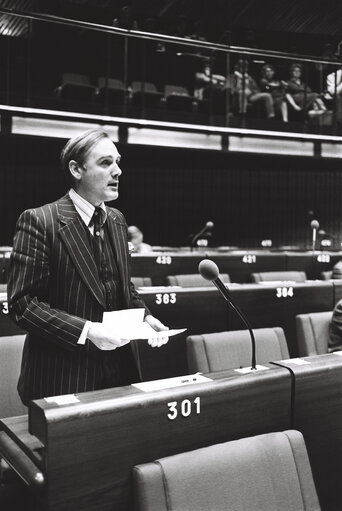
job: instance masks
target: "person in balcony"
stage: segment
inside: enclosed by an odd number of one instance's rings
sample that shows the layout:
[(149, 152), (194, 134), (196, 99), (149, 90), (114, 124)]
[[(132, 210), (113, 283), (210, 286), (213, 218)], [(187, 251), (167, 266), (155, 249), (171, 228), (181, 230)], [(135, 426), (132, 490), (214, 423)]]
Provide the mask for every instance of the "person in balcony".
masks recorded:
[(326, 99), (331, 99), (336, 101), (336, 116), (337, 122), (342, 123), (342, 66), (335, 71), (329, 74), (326, 79), (326, 91), (325, 95)]
[[(275, 75), (275, 71), (274, 67), (270, 64), (265, 64), (262, 68), (261, 72), (261, 76), (260, 85), (261, 92), (266, 92), (270, 93), (273, 99), (273, 104), (275, 112), (280, 112), (281, 117), (284, 122), (288, 122), (288, 106), (286, 98), (286, 91), (287, 85), (284, 81), (277, 79)], [(291, 99), (293, 101), (292, 96)]]
[[(309, 117), (312, 117), (324, 114), (327, 110), (327, 109), (320, 95), (312, 90), (302, 79), (302, 65), (298, 63), (293, 63), (290, 68), (290, 78), (287, 82), (287, 98), (289, 103), (297, 111), (304, 111), (308, 113)], [(290, 100), (293, 99), (294, 103)]]
[(211, 63), (209, 58), (203, 57), (202, 65), (202, 69), (195, 74), (195, 81), (194, 96), (200, 101), (204, 100), (209, 98), (210, 92), (211, 87), (214, 94), (219, 94), (223, 91), (226, 84), (226, 80), (225, 76), (218, 74), (212, 74), (212, 68)]
[(265, 108), (266, 117), (270, 119), (275, 117), (273, 97), (270, 92), (261, 92), (254, 78), (249, 74), (248, 70), (249, 64), (247, 59), (240, 58), (237, 62), (234, 69), (234, 73), (230, 78), (230, 84), (231, 92), (238, 105), (238, 112), (241, 114), (246, 114), (248, 105), (260, 104)]

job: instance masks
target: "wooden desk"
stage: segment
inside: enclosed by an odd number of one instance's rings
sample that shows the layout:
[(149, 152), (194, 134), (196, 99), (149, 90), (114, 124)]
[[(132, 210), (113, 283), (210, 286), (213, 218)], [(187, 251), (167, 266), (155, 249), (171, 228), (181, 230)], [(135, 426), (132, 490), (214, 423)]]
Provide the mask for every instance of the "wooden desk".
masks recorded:
[(251, 281), (251, 273), (267, 271), (306, 271), (308, 279), (320, 279), (322, 271), (331, 270), (335, 263), (342, 258), (342, 252), (316, 251), (314, 256), (311, 251), (305, 252), (296, 252), (257, 250), (236, 250), (223, 253), (213, 249), (204, 250), (200, 249), (193, 252), (168, 252), (132, 255), (132, 276), (151, 277), (153, 285), (165, 285), (167, 275), (198, 273), (198, 263), (205, 258), (209, 258), (215, 261), (221, 273), (229, 273), (232, 282), (247, 283)]
[(342, 506), (341, 464), (342, 454), (342, 356), (329, 354), (304, 358), (309, 364), (299, 365), (281, 362), (281, 366), (289, 368), (293, 376), (293, 387), (294, 417), (293, 428), (301, 431), (304, 437), (321, 505), (323, 511), (340, 511)]
[[(295, 357), (298, 355), (298, 349), (296, 337), (295, 317), (299, 314), (332, 310), (334, 305), (334, 290), (332, 282), (328, 281), (313, 281), (304, 283), (290, 283), (285, 285), (279, 284), (247, 284), (239, 286), (230, 286), (230, 292), (233, 299), (240, 307), (248, 319), (253, 328), (269, 327), (278, 326), (283, 328), (289, 348), (290, 356)], [(241, 319), (230, 310), (229, 319), (229, 329), (232, 330), (242, 329)]]
[[(247, 436), (290, 428), (291, 404), (291, 377), (287, 369), (269, 365), (269, 370), (244, 375), (231, 371), (208, 375), (213, 381), (145, 393), (130, 386), (80, 394), (78, 403), (59, 405), (40, 400), (32, 402), (29, 411), (29, 434), (27, 430), (27, 418), (0, 420), (0, 429), (33, 461), (42, 473), (46, 483), (40, 495), (41, 510), (58, 511), (104, 511), (116, 509), (121, 511), (132, 510), (133, 506), (131, 471), (134, 465), (177, 453)], [(8, 459), (6, 448), (0, 441), (0, 454)], [(18, 452), (16, 469), (20, 472), (20, 457)], [(43, 457), (38, 460), (35, 453), (37, 449)], [(27, 479), (27, 474), (22, 474), (23, 480)]]

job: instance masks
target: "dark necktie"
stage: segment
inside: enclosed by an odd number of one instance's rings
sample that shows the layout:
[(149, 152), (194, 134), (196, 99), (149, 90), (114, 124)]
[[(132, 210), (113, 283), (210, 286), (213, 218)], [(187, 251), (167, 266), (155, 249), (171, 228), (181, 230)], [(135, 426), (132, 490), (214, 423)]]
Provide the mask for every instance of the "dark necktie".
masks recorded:
[(96, 207), (92, 219), (92, 223), (94, 227), (94, 253), (96, 265), (100, 272), (101, 266), (101, 262), (103, 247), (101, 234), (103, 221), (102, 220), (103, 211), (100, 207)]

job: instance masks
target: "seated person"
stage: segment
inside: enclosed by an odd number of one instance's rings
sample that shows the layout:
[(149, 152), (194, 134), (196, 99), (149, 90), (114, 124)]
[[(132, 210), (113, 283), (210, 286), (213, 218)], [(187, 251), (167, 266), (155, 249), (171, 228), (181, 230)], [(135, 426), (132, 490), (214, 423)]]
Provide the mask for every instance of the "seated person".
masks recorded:
[(152, 247), (150, 245), (143, 242), (143, 234), (139, 228), (135, 226), (131, 225), (132, 226), (128, 226), (128, 241), (132, 243), (134, 247), (134, 253), (146, 253), (152, 251)]
[(248, 60), (240, 58), (235, 65), (234, 73), (230, 78), (230, 85), (232, 93), (237, 100), (238, 106), (238, 112), (244, 114), (246, 113), (248, 105), (258, 103), (263, 104), (265, 109), (267, 118), (274, 118), (275, 115), (272, 95), (268, 92), (261, 92), (253, 78), (248, 73)]
[(329, 352), (340, 350), (342, 350), (342, 299), (340, 299), (335, 306), (332, 318), (329, 325), (329, 335), (328, 348)]
[(265, 64), (262, 68), (261, 73), (262, 77), (260, 81), (260, 88), (262, 92), (267, 92), (271, 94), (273, 101), (274, 110), (280, 112), (283, 121), (288, 123), (288, 107), (286, 99), (286, 93), (287, 83), (283, 81), (279, 80), (275, 78), (275, 70), (273, 66), (269, 64)]
[(208, 99), (210, 92), (211, 86), (215, 94), (217, 92), (222, 92), (226, 83), (226, 78), (222, 75), (212, 74), (211, 64), (209, 58), (203, 58), (202, 71), (195, 73), (195, 83), (194, 96), (200, 101)]
[(332, 270), (332, 279), (342, 279), (342, 260), (339, 260), (334, 266)]
[(329, 74), (326, 79), (326, 93), (325, 95), (326, 99), (335, 99), (335, 86), (336, 88), (336, 107), (337, 109), (336, 114), (337, 122), (342, 122), (342, 67), (333, 72)]
[[(325, 113), (327, 109), (323, 101), (318, 93), (312, 91), (310, 87), (302, 81), (302, 68), (301, 64), (295, 64), (297, 63), (291, 65), (290, 70), (290, 78), (287, 82), (287, 98), (290, 104), (298, 111), (303, 110), (307, 112), (310, 117), (311, 117)], [(293, 99), (295, 104), (290, 100)]]

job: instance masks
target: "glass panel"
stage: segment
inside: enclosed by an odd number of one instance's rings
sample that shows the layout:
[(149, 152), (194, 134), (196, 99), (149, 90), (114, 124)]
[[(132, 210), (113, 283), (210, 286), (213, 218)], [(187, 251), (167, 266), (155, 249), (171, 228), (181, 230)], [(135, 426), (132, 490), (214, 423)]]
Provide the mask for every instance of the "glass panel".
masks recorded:
[[(256, 50), (241, 52), (229, 48), (211, 49), (197, 44), (196, 40), (180, 42), (161, 42), (154, 39), (148, 39), (104, 32), (90, 27), (74, 26), (53, 22), (32, 20), (9, 15), (0, 15), (0, 55), (3, 66), (0, 78), (0, 103), (18, 106), (27, 106), (71, 111), (224, 127), (278, 130), (305, 133), (338, 134), (342, 115), (339, 95), (335, 95), (336, 77), (334, 70), (342, 66), (337, 60), (322, 64), (289, 57), (264, 56)], [(153, 24), (145, 26), (146, 30), (157, 30)]]

